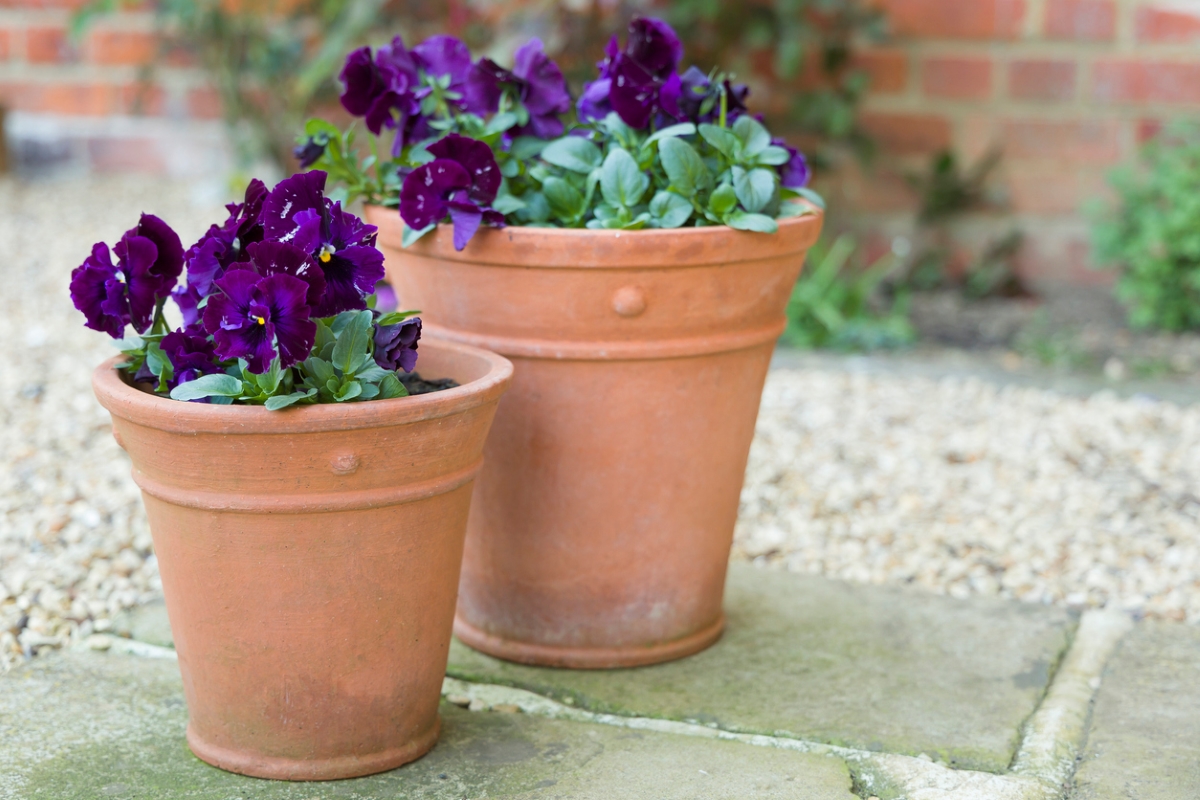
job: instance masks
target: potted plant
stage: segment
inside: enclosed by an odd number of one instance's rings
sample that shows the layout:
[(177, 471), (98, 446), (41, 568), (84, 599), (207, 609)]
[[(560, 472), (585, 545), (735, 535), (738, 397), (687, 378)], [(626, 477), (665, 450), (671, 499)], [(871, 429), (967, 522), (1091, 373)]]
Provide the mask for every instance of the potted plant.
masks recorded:
[[(823, 222), (819, 199), (806, 188), (806, 160), (746, 110), (747, 88), (693, 67), (680, 74), (682, 45), (668, 24), (637, 17), (623, 46), (613, 37), (596, 80), (583, 89), (570, 127), (560, 117), (572, 107), (561, 73), (535, 40), (517, 50), (512, 69), (471, 56), (462, 42), (440, 35), (407, 50), (402, 42), (351, 53), (341, 74), (344, 108), (366, 120), (373, 155), (357, 157), (353, 133), (312, 119), (296, 151), (303, 161), (331, 171), (347, 198), (366, 198), (366, 217), (378, 226), (389, 278), (405, 302), (423, 308), (427, 332), (441, 340), (486, 347), (515, 361), (514, 384), (498, 410), (472, 506), (455, 628), (462, 641), (493, 656), (526, 663), (588, 668), (649, 664), (688, 655), (714, 643), (723, 629), (722, 599), (729, 548), (762, 388), (791, 289)], [(389, 155), (376, 140), (395, 133)]]
[[(120, 339), (130, 324), (138, 335), (120, 342), (123, 354), (101, 365), (94, 374), (95, 394), (112, 415), (114, 437), (128, 453), (145, 501), (189, 710), (187, 740), (196, 756), (221, 768), (258, 777), (311, 780), (343, 778), (387, 770), (423, 755), (437, 741), (440, 688), (446, 664), (471, 490), (497, 402), (509, 383), (512, 365), (497, 355), (446, 341), (420, 343), (420, 364), (429, 382), (415, 373), (422, 322), (411, 313), (376, 309), (373, 292), (384, 271), (374, 229), (323, 196), (324, 174), (312, 172), (283, 181), (271, 191), (255, 180), (241, 203), (185, 252), (176, 233), (159, 218), (146, 214), (111, 250), (102, 242), (72, 275), (71, 296), (90, 327)], [(170, 331), (163, 308), (173, 296), (185, 324)], [(432, 385), (454, 388), (418, 394)], [(187, 282), (175, 287), (186, 265)]]

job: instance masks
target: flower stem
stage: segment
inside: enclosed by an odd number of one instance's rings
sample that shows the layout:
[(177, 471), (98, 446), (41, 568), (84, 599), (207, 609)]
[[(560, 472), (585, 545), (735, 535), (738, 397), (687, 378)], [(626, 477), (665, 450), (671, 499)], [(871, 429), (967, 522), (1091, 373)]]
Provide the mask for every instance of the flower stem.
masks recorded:
[(726, 127), (727, 119), (727, 96), (724, 83), (723, 81), (720, 85), (720, 104), (719, 125), (722, 129)]

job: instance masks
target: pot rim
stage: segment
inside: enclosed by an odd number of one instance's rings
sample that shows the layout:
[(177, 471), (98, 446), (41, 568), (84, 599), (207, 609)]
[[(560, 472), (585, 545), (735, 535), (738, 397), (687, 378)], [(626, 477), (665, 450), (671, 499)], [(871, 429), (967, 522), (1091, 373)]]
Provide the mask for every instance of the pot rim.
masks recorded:
[(514, 372), (510, 360), (488, 350), (448, 341), (429, 339), (421, 343), (428, 351), (445, 350), (460, 356), (471, 356), (485, 361), (489, 367), (484, 375), (452, 389), (391, 399), (341, 404), (316, 404), (271, 411), (262, 406), (234, 405), (214, 405), (173, 400), (144, 392), (125, 382), (116, 368), (125, 358), (119, 355), (105, 361), (93, 371), (93, 389), (99, 401), (110, 413), (142, 426), (183, 433), (249, 434), (326, 432), (402, 425), (454, 415), (497, 400), (507, 389)]
[[(724, 263), (728, 259), (723, 255), (729, 246), (744, 246), (749, 240), (742, 237), (760, 237), (756, 242), (762, 249), (761, 258), (769, 258), (811, 246), (822, 228), (825, 212), (809, 200), (797, 199), (789, 201), (805, 206), (813, 213), (778, 219), (779, 231), (774, 234), (762, 234), (738, 230), (725, 225), (663, 229), (621, 230), (524, 226), (508, 226), (501, 228), (482, 226), (461, 252), (452, 248), (452, 224), (440, 222), (430, 236), (425, 236), (405, 251), (416, 256), (432, 256), (442, 260), (505, 266), (536, 267), (609, 268), (604, 259), (594, 260), (582, 249), (575, 252), (570, 264), (541, 263), (531, 248), (544, 244), (585, 248), (584, 240), (608, 242), (614, 247), (640, 252), (662, 247), (665, 243), (683, 241), (696, 255), (662, 267), (685, 267)], [(399, 247), (399, 236), (404, 227), (396, 208), (369, 203), (364, 209), (368, 221), (379, 228), (379, 237)], [(518, 265), (493, 252), (500, 243), (507, 249), (525, 254)], [(810, 241), (799, 247), (793, 243), (798, 236)], [(757, 259), (738, 258), (740, 264)]]

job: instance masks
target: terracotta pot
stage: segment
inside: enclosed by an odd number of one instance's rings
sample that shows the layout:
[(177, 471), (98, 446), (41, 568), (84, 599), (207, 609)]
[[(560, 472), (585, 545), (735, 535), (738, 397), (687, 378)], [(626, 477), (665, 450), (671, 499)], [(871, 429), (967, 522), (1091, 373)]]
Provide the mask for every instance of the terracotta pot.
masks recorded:
[(216, 767), (252, 776), (293, 780), (327, 780), (376, 773), (418, 758), (432, 747), (439, 733), (438, 701), (447, 659), (470, 495), (497, 403), (511, 379), (512, 365), (499, 356), (462, 345), (421, 341), (420, 370), (428, 377), (454, 377), (461, 387), (427, 395), (343, 405), (315, 405), (274, 412), (259, 407), (219, 406), (172, 401), (141, 392), (124, 383), (111, 359), (95, 371), (93, 385), (100, 402), (112, 415), (116, 440), (128, 451), (148, 514), (189, 711), (187, 740), (194, 754)]
[(807, 250), (816, 241), (823, 219), (817, 215), (785, 220), (776, 235), (744, 233), (721, 227), (626, 232), (527, 228), (481, 229), (463, 252), (454, 252), (450, 227), (442, 226), (407, 249), (400, 249), (402, 224), (394, 210), (368, 207), (366, 216), (379, 228), (388, 274), (404, 307), (420, 308), (428, 335), (493, 349), (514, 361), (514, 385), (499, 406), (471, 510), (454, 632), (468, 645), (494, 656), (526, 663), (591, 669), (649, 664), (689, 655), (715, 642), (723, 629), (722, 599), (727, 560), (760, 397), (776, 339), (785, 327), (785, 307)]

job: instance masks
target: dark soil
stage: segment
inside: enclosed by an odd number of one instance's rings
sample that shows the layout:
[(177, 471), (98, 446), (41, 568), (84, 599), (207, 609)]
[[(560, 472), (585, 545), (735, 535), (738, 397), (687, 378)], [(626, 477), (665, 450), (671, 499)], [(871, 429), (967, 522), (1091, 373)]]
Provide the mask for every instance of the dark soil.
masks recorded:
[(417, 372), (406, 374), (401, 372), (398, 377), (410, 395), (416, 395), (440, 391), (455, 388), (460, 385), (451, 378), (433, 379), (425, 379)]

